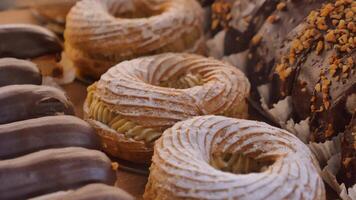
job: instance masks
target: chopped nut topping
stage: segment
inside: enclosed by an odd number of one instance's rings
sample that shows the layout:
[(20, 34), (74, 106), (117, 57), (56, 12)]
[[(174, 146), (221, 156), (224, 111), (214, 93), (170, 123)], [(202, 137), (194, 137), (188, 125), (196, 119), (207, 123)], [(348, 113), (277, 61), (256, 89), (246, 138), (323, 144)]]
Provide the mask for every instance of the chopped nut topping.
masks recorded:
[(262, 40), (262, 36), (257, 34), (257, 35), (254, 36), (251, 41), (253, 46), (254, 46), (258, 45), (261, 41)]
[(270, 15), (267, 19), (268, 22), (272, 24), (277, 22), (279, 19), (279, 17), (275, 15)]
[(285, 10), (287, 6), (285, 2), (279, 2), (281, 3), (277, 4), (277, 8), (276, 6), (277, 10), (281, 11)]
[[(309, 53), (312, 49), (316, 51), (316, 54), (322, 56), (323, 51), (336, 50), (336, 53), (330, 57), (329, 65), (321, 66), (320, 79), (315, 85), (313, 94), (311, 98), (311, 104), (310, 108), (312, 112), (327, 112), (331, 106), (331, 102), (330, 89), (333, 85), (333, 81), (343, 81), (350, 76), (351, 72), (355, 72), (354, 67), (354, 59), (350, 56), (344, 59), (345, 52), (350, 53), (354, 51), (356, 44), (356, 31), (355, 20), (356, 2), (353, 0), (336, 0), (332, 3), (324, 4), (321, 9), (312, 11), (305, 21), (305, 28), (297, 34), (290, 44), (289, 53), (283, 56), (280, 62), (276, 66), (275, 71), (281, 80), (285, 81), (294, 69), (299, 61), (304, 58), (303, 55)], [(328, 127), (328, 134), (333, 134), (333, 129), (332, 124)], [(279, 7), (284, 10), (285, 3), (280, 3)]]
[(211, 27), (213, 30), (218, 28), (220, 26), (225, 29), (229, 27), (230, 26), (229, 24), (232, 18), (231, 12), (232, 4), (231, 2), (224, 0), (216, 0), (212, 5), (211, 7), (212, 11), (212, 22)]

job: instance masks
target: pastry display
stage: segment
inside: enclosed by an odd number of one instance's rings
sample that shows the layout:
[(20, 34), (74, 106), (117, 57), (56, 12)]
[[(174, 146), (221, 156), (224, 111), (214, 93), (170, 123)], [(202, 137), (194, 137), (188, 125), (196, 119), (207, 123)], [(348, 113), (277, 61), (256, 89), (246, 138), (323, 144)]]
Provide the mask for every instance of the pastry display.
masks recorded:
[(85, 118), (95, 127), (102, 139), (104, 149), (112, 155), (135, 162), (148, 162), (151, 158), (153, 142), (160, 137), (163, 131), (177, 122), (194, 116), (212, 114), (216, 114), (240, 118), (246, 117), (247, 113), (246, 99), (249, 94), (250, 84), (241, 71), (229, 65), (214, 59), (191, 54), (167, 53), (158, 55), (145, 57), (123, 62), (113, 67), (95, 83), (88, 88), (88, 95), (84, 105)]
[[(100, 141), (93, 128), (86, 122), (76, 117), (62, 114), (74, 114), (73, 109), (73, 105), (68, 99), (64, 92), (54, 87), (38, 85), (28, 85), (11, 85), (0, 87), (0, 183), (0, 199), (25, 199), (63, 190), (71, 190), (92, 183), (101, 183), (110, 185), (114, 185), (117, 179), (116, 174), (117, 167), (104, 153), (100, 152)], [(27, 61), (22, 61), (14, 60), (22, 64), (24, 62), (27, 67), (33, 65), (27, 65)]]
[(26, 84), (41, 85), (42, 81), (42, 77), (40, 72), (36, 65), (33, 63), (29, 61), (11, 58), (0, 58), (0, 87), (8, 85), (21, 84)]
[(134, 200), (134, 197), (119, 188), (99, 183), (95, 183), (97, 184), (90, 184), (86, 186), (80, 188), (76, 190), (64, 191), (57, 192), (34, 198), (29, 199), (31, 200), (64, 200), (62, 199), (69, 200), (98, 200), (96, 199), (105, 200)]
[(80, 78), (96, 80), (111, 67), (122, 61), (142, 56), (156, 54), (166, 52), (181, 52), (204, 53), (205, 49), (203, 30), (203, 14), (202, 9), (196, 0), (124, 0), (105, 0), (101, 1), (91, 0), (84, 0), (79, 2), (72, 8), (67, 17), (66, 27), (64, 36), (65, 40), (65, 59), (69, 60), (72, 65), (76, 67)]
[(323, 182), (319, 174), (319, 165), (307, 146), (292, 134), (284, 130), (259, 122), (215, 116), (204, 116), (193, 118), (176, 124), (165, 132), (155, 145), (155, 149), (149, 177), (144, 196), (144, 200), (153, 199), (262, 199), (325, 199), (325, 191)]
[(333, 199), (350, 200), (356, 199), (356, 65), (356, 0), (45, 0), (0, 0), (0, 199), (67, 200), (121, 200), (142, 199), (146, 200), (209, 199), (329, 200)]
[(53, 87), (33, 85), (8, 85), (10, 86), (0, 87), (0, 124), (4, 124), (27, 119), (36, 118), (44, 116), (61, 114), (74, 115), (74, 109), (72, 103), (68, 99), (64, 92), (58, 89)]
[(20, 156), (40, 150), (55, 148), (71, 147), (72, 146), (82, 147), (92, 149), (100, 149), (99, 143), (99, 139), (95, 133), (94, 129), (89, 124), (82, 120), (73, 116), (59, 115), (61, 116), (49, 116), (10, 123), (6, 124), (0, 125), (0, 159), (7, 159)]
[(112, 164), (109, 158), (102, 152), (78, 147), (69, 147), (66, 148), (43, 150), (20, 157), (0, 161), (0, 182), (2, 183), (0, 186), (0, 199), (25, 199), (60, 190), (64, 190), (82, 186), (91, 183), (103, 183), (113, 185), (116, 180), (116, 176), (115, 172), (112, 168)]

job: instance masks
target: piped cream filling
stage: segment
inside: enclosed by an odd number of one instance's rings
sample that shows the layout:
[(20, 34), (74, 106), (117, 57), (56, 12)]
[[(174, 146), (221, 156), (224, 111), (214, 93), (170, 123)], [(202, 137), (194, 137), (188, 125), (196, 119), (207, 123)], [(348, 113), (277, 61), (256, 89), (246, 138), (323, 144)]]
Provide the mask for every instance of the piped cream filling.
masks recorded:
[[(191, 88), (195, 86), (203, 85), (204, 83), (203, 77), (201, 75), (197, 74), (187, 73), (189, 74), (184, 75), (173, 81), (172, 80), (166, 81), (161, 82), (160, 85), (162, 87), (174, 88), (179, 89), (184, 89)], [(222, 116), (241, 118), (245, 118), (247, 117), (248, 107), (247, 103), (244, 101), (239, 104), (235, 105), (233, 105), (233, 108), (231, 108), (221, 113), (218, 113), (218, 115), (224, 115)]]
[[(142, 126), (120, 115), (109, 109), (109, 107), (97, 97), (94, 97), (95, 83), (88, 88), (87, 104), (89, 109), (89, 117), (104, 124), (108, 126), (119, 133), (123, 133), (126, 137), (131, 138), (138, 141), (144, 141), (147, 143), (152, 143), (162, 135), (162, 131), (155, 129)], [(180, 89), (185, 89), (204, 84), (203, 78), (201, 75), (188, 73), (174, 81), (165, 81), (160, 83), (160, 86), (173, 88)], [(221, 114), (222, 116), (245, 118), (247, 114), (247, 105), (245, 101), (243, 103), (236, 105), (231, 109), (229, 109)]]
[(189, 73), (185, 75), (180, 77), (176, 80), (170, 80), (161, 82), (160, 85), (162, 87), (174, 88), (179, 89), (185, 89), (190, 88), (196, 86), (202, 85), (204, 84), (202, 75), (197, 74), (193, 74)]
[(100, 122), (106, 125), (117, 132), (124, 134), (127, 138), (131, 138), (137, 141), (143, 141), (146, 143), (152, 143), (162, 135), (162, 131), (151, 128), (145, 127), (123, 117), (111, 110), (98, 98), (94, 96), (95, 85), (93, 85), (88, 88), (88, 92), (87, 103), (89, 109), (88, 114), (90, 118)]
[(258, 161), (241, 153), (224, 153), (222, 154), (213, 154), (211, 159), (210, 161), (210, 165), (217, 169), (228, 172), (236, 174), (244, 174), (256, 172), (261, 172), (266, 170), (271, 163)]

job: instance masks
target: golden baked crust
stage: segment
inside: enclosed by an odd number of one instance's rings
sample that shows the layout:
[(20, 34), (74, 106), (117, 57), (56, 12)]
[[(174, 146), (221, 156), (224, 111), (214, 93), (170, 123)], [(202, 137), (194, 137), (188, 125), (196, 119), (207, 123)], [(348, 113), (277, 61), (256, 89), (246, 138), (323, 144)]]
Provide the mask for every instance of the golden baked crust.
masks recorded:
[[(241, 199), (252, 200), (305, 199), (325, 199), (325, 191), (322, 179), (319, 175), (319, 165), (307, 146), (301, 142), (298, 138), (284, 130), (276, 128), (264, 123), (246, 120), (235, 119), (219, 116), (201, 116), (177, 123), (171, 128), (166, 130), (161, 138), (156, 141), (148, 183), (144, 195), (144, 200), (158, 199), (162, 200), (191, 199)], [(221, 165), (212, 165), (220, 154)], [(234, 154), (244, 158), (239, 160)], [(226, 153), (233, 156), (227, 158)]]
[[(84, 105), (84, 111), (87, 120), (95, 125), (102, 137), (112, 141), (110, 147), (106, 148), (108, 152), (115, 156), (137, 162), (145, 162), (151, 158), (149, 154), (142, 155), (147, 159), (135, 160), (131, 154), (146, 152), (152, 153), (152, 146), (154, 141), (161, 136), (162, 132), (177, 122), (194, 116), (212, 114), (218, 114), (241, 118), (246, 117), (247, 113), (246, 99), (249, 95), (250, 85), (243, 73), (234, 67), (214, 59), (191, 54), (173, 53), (166, 53), (153, 56), (145, 57), (123, 62), (113, 67), (101, 77), (99, 81), (88, 88), (88, 95)], [(109, 145), (106, 140), (104, 147)], [(173, 86), (178, 88), (170, 88), (166, 86)]]
[(65, 33), (65, 47), (66, 55), (78, 69), (79, 76), (86, 78), (98, 79), (110, 67), (124, 60), (132, 59), (140, 56), (156, 54), (166, 52), (181, 52), (204, 53), (203, 20), (203, 12), (201, 6), (194, 0), (87, 0), (83, 0), (75, 5), (71, 10), (67, 17), (67, 21)]
[(25, 2), (40, 15), (46, 19), (51, 20), (52, 22), (64, 24), (65, 22), (66, 16), (70, 10), (72, 6), (74, 6), (76, 2), (80, 1), (78, 0), (29, 0)]

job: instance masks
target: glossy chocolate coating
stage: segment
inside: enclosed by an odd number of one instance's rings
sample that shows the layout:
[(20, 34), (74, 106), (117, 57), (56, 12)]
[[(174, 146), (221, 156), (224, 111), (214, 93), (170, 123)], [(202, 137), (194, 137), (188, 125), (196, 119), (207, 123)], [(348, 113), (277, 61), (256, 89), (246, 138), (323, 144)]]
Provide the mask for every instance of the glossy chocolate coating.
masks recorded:
[(198, 0), (203, 7), (211, 5), (214, 1), (215, 0)]
[(100, 141), (93, 128), (89, 124), (82, 120), (73, 116), (50, 116), (27, 120), (1, 125), (0, 126), (0, 159), (8, 159), (34, 152), (40, 150), (55, 148), (71, 147), (72, 146), (94, 149), (100, 149)]
[(117, 187), (109, 186), (104, 184), (98, 183), (94, 184), (90, 184), (73, 191), (63, 191), (55, 193), (45, 195), (38, 198), (34, 198), (30, 200), (100, 200), (134, 200), (134, 197), (133, 197), (129, 194), (121, 189)]
[[(347, 98), (351, 95), (356, 93), (356, 78), (355, 71), (356, 51), (352, 45), (352, 40), (348, 40), (344, 42), (329, 35), (330, 31), (335, 31), (335, 37), (340, 38), (337, 34), (345, 32), (349, 32), (352, 26), (336, 26), (340, 22), (335, 20), (332, 24), (331, 16), (345, 12), (333, 4), (328, 4), (329, 6), (324, 5), (312, 13), (324, 13), (325, 24), (317, 21), (312, 21), (315, 19), (322, 20), (322, 18), (314, 18), (311, 14), (300, 24), (288, 34), (285, 44), (276, 51), (281, 56), (275, 56), (273, 63), (273, 67), (269, 70), (268, 64), (262, 65), (268, 75), (260, 81), (271, 82), (271, 93), (269, 101), (270, 105), (279, 101), (287, 96), (292, 96), (293, 110), (293, 119), (297, 121), (310, 118), (310, 140), (318, 142), (323, 142), (335, 136), (339, 133), (344, 131), (345, 127), (350, 121), (352, 113), (347, 111), (346, 104)], [(347, 9), (351, 4), (343, 6)], [(259, 62), (266, 62), (263, 58)], [(347, 21), (346, 17), (340, 20)], [(332, 10), (328, 14), (327, 9)], [(349, 36), (352, 38), (352, 32)], [(264, 57), (269, 54), (265, 53)], [(349, 48), (346, 52), (346, 47)]]
[(34, 25), (22, 24), (8, 24), (4, 25), (0, 25), (0, 58), (7, 57), (11, 57), (23, 59), (33, 58), (45, 55), (52, 54), (60, 53), (63, 49), (59, 39), (57, 38), (55, 34), (44, 28), (39, 26)]
[(4, 124), (27, 119), (35, 118), (44, 116), (62, 114), (73, 115), (74, 113), (73, 105), (62, 91), (56, 88), (52, 87), (45, 86), (27, 85), (9, 85), (11, 86), (0, 87), (0, 124)]
[(29, 61), (16, 59), (12, 58), (0, 58), (0, 87), (8, 85), (21, 84), (28, 84), (41, 85), (42, 81), (42, 77), (39, 70), (35, 64)]
[(356, 114), (354, 114), (354, 116), (346, 130), (344, 134), (343, 140), (342, 143), (342, 149), (341, 172), (341, 177), (346, 185), (347, 187), (351, 187), (355, 184), (356, 184), (356, 135)]
[[(324, 68), (323, 66), (329, 66), (327, 62), (334, 53), (336, 53), (334, 49), (329, 50), (331, 51), (326, 51), (322, 56), (318, 56), (314, 53), (310, 53), (308, 57), (306, 57), (304, 63), (296, 69), (298, 76), (294, 77), (292, 96), (293, 105), (295, 113), (295, 118), (302, 120), (310, 116), (310, 124), (312, 133), (311, 138), (314, 141), (322, 142), (335, 136), (339, 133), (344, 131), (345, 127), (350, 122), (352, 115), (346, 108), (346, 102), (349, 95), (356, 93), (356, 74), (352, 74), (340, 81), (336, 81), (328, 74), (326, 74), (329, 79), (332, 80), (329, 90), (330, 90), (329, 101), (331, 105), (329, 109), (325, 109), (321, 112), (312, 112), (310, 108), (311, 106), (311, 100), (314, 93), (315, 95), (314, 88), (320, 78), (321, 69), (328, 70), (328, 67)], [(316, 96), (317, 105), (318, 107), (322, 105), (323, 93), (317, 93)], [(350, 56), (356, 61), (356, 51), (350, 54), (345, 54), (342, 60), (344, 61)], [(330, 135), (325, 134), (327, 130), (330, 123), (333, 129)]]
[(278, 2), (277, 0), (234, 0), (232, 6), (231, 14), (232, 18), (230, 25), (227, 31), (224, 43), (225, 51), (224, 53), (227, 55), (243, 51), (247, 49), (251, 39), (258, 31), (265, 21), (268, 16), (274, 11)]
[(110, 159), (102, 152), (95, 150), (90, 150), (78, 147), (67, 147), (69, 148), (52, 149), (40, 151), (13, 159), (0, 161), (0, 199), (5, 199), (9, 200), (14, 199), (25, 199), (61, 190), (75, 189), (90, 183), (103, 183), (113, 185), (116, 180), (116, 174), (112, 167)]
[(322, 3), (327, 0), (303, 0), (297, 1), (293, 0), (285, 1), (286, 8), (280, 10), (276, 9), (270, 16), (269, 20), (266, 20), (259, 30), (256, 35), (262, 37), (258, 44), (251, 44), (251, 56), (248, 62), (248, 74), (251, 81), (257, 85), (263, 84), (271, 79), (271, 69), (275, 66), (275, 62), (279, 60), (286, 50), (285, 47), (293, 37), (294, 35), (290, 33), (295, 27), (297, 27), (310, 12), (312, 10), (320, 7)]

